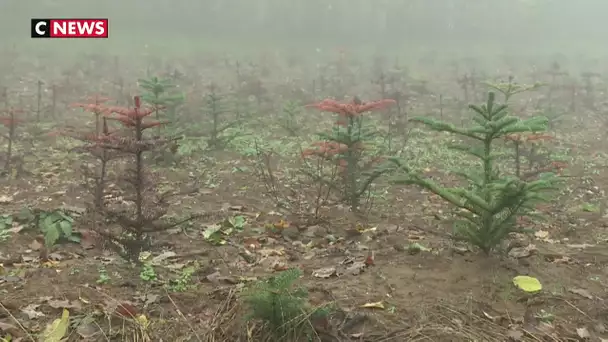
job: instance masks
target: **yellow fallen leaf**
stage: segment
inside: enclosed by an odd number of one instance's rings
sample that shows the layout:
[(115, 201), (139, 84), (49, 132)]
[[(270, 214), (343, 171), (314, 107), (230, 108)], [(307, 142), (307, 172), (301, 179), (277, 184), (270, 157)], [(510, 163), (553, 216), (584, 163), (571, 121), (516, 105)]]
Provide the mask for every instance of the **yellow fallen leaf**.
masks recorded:
[(142, 314), (136, 317), (135, 316), (135, 320), (140, 326), (144, 330), (148, 328), (150, 323), (145, 315)]
[(526, 292), (531, 293), (537, 292), (541, 290), (542, 290), (542, 285), (539, 280), (533, 277), (527, 276), (517, 276), (513, 278), (513, 282), (515, 286)]
[(276, 223), (273, 224), (273, 227), (276, 229), (282, 230), (288, 228), (289, 228), (290, 225), (289, 222), (286, 221), (282, 219)]
[(42, 263), (41, 266), (47, 268), (55, 268), (59, 266), (61, 264), (58, 261), (50, 260)]
[(385, 307), (382, 301), (380, 301), (378, 302), (367, 303), (362, 305), (361, 304), (361, 308), (369, 308), (384, 309)]
[(49, 324), (46, 328), (42, 335), (40, 342), (61, 342), (67, 333), (68, 328), (69, 324), (69, 312), (67, 309), (63, 309), (62, 318), (54, 320), (51, 324)]
[(150, 258), (152, 254), (153, 253), (146, 251), (144, 251), (140, 253), (138, 258), (140, 262), (141, 261), (144, 261)]

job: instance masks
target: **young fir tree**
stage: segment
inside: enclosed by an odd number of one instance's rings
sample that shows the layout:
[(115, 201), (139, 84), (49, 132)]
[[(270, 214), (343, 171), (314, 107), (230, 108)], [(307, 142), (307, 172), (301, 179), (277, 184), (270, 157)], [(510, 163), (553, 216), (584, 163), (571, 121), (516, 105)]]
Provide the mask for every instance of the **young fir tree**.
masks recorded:
[(264, 322), (271, 335), (278, 339), (283, 338), (294, 339), (300, 335), (310, 333), (310, 323), (307, 323), (308, 319), (325, 319), (331, 309), (327, 306), (312, 308), (308, 300), (308, 291), (304, 288), (296, 285), (297, 280), (302, 276), (302, 271), (296, 268), (292, 268), (281, 272), (266, 280), (261, 280), (253, 283), (246, 293), (244, 298), (250, 309), (248, 319), (256, 319)]
[[(151, 105), (154, 111), (155, 119), (160, 122), (160, 112), (166, 112), (169, 116), (173, 116), (175, 107), (183, 102), (184, 98), (182, 93), (173, 92), (173, 90), (176, 86), (172, 83), (170, 79), (163, 79), (156, 77), (152, 77), (148, 79), (139, 79), (139, 85), (144, 91), (141, 97), (144, 102)], [(161, 126), (158, 126), (158, 135), (160, 135)]]
[(489, 92), (486, 103), (480, 106), (473, 105), (469, 106), (473, 113), (474, 127), (460, 128), (447, 123), (429, 118), (415, 118), (411, 120), (425, 124), (432, 130), (452, 133), (477, 142), (476, 144), (449, 146), (480, 160), (482, 164), (478, 170), (469, 170), (457, 173), (468, 181), (470, 186), (453, 188), (444, 187), (411, 171), (397, 160), (392, 159), (406, 172), (395, 179), (396, 184), (413, 184), (429, 190), (460, 209), (455, 213), (458, 217), (455, 223), (454, 238), (470, 242), (488, 254), (506, 238), (509, 234), (520, 230), (516, 223), (516, 218), (530, 214), (537, 203), (547, 201), (546, 193), (557, 188), (559, 178), (552, 174), (543, 174), (538, 179), (530, 181), (521, 180), (516, 177), (501, 174), (495, 164), (498, 154), (494, 149), (494, 143), (510, 134), (529, 132), (538, 132), (546, 130), (547, 118), (538, 116), (523, 120), (508, 114), (507, 105), (495, 103), (495, 93)]

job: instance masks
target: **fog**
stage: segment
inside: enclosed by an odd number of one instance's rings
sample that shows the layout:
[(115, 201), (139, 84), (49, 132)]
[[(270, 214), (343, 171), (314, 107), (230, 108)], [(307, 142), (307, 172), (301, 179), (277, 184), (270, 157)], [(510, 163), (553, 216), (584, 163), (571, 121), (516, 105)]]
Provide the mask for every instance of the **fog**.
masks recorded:
[[(608, 2), (600, 0), (501, 0), (470, 1), (466, 0), (410, 0), (406, 1), (330, 0), (262, 0), (148, 1), (34, 0), (30, 1), (4, 0), (0, 5), (0, 35), (5, 43), (10, 42), (19, 46), (39, 46), (46, 43), (29, 41), (29, 19), (56, 17), (101, 17), (110, 19), (111, 39), (100, 44), (100, 48), (131, 46), (131, 50), (140, 49), (145, 45), (165, 47), (170, 52), (201, 50), (243, 51), (294, 50), (313, 53), (318, 48), (342, 48), (407, 56), (423, 56), (428, 53), (433, 53), (442, 58), (449, 58), (448, 54), (469, 57), (508, 55), (554, 55), (596, 58), (605, 53), (605, 38), (608, 33), (605, 16), (608, 11)], [(62, 45), (68, 45), (74, 50), (85, 49), (80, 41)], [(57, 44), (45, 44), (46, 49), (57, 49)]]
[[(608, 0), (0, 0), (0, 312), (0, 341), (72, 341), (369, 341), (608, 341), (605, 298), (608, 213)], [(95, 18), (100, 26), (109, 25), (108, 39), (32, 39), (50, 36), (52, 31), (35, 31), (36, 20), (61, 19)], [(87, 22), (54, 22), (65, 31)]]

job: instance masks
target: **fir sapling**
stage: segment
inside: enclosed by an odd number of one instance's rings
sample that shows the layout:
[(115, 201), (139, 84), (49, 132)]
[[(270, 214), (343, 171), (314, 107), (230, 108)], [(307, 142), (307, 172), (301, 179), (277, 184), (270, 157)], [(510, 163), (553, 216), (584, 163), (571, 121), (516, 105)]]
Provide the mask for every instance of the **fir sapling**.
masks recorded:
[(547, 194), (556, 189), (560, 179), (553, 174), (547, 173), (540, 175), (538, 179), (529, 181), (500, 173), (495, 162), (500, 155), (495, 149), (495, 143), (512, 134), (545, 131), (548, 120), (542, 116), (523, 120), (508, 114), (507, 105), (495, 103), (495, 93), (489, 92), (486, 103), (480, 106), (472, 105), (468, 106), (474, 115), (472, 127), (462, 128), (432, 118), (420, 117), (411, 120), (424, 124), (432, 130), (452, 133), (473, 142), (468, 144), (450, 146), (480, 161), (480, 168), (457, 173), (468, 181), (469, 186), (451, 188), (442, 186), (430, 179), (426, 179), (411, 170), (396, 158), (392, 159), (404, 172), (393, 180), (398, 184), (417, 185), (439, 196), (457, 208), (454, 230), (454, 239), (464, 240), (480, 248), (487, 255), (498, 246), (510, 233), (520, 231), (516, 222), (518, 217), (527, 216), (533, 211), (536, 204), (549, 201)]

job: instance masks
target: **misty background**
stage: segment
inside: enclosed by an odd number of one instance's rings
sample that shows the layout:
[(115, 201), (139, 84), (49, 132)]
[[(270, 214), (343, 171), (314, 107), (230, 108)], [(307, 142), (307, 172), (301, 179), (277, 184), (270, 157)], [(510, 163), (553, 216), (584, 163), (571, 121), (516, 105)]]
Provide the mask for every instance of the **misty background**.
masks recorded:
[(44, 53), (50, 53), (49, 49), (63, 49), (68, 45), (76, 51), (80, 48), (87, 50), (90, 43), (78, 41), (48, 43), (30, 39), (29, 19), (55, 17), (94, 17), (110, 19), (110, 39), (96, 44), (108, 49), (116, 47), (112, 53), (120, 53), (127, 43), (139, 48), (143, 45), (156, 46), (166, 53), (174, 53), (178, 50), (232, 50), (297, 49), (342, 48), (375, 51), (381, 50), (388, 54), (419, 55), (456, 53), (461, 56), (485, 54), (559, 54), (564, 56), (600, 58), (606, 55), (608, 32), (608, 1), (604, 0), (384, 0), (183, 0), (115, 0), (103, 1), (81, 0), (1, 0), (0, 5), (0, 37), (5, 48), (10, 44), (13, 49), (44, 46)]

